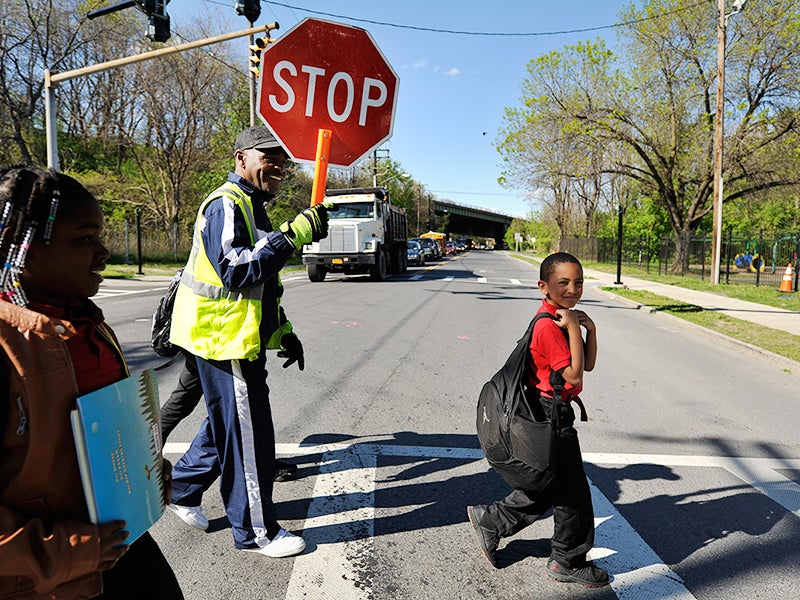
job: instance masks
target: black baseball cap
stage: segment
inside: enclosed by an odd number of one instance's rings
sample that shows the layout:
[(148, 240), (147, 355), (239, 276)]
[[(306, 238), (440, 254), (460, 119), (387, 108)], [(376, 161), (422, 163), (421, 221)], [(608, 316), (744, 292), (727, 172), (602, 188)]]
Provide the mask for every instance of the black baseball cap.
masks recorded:
[(242, 150), (257, 149), (261, 151), (265, 151), (269, 149), (282, 149), (281, 145), (269, 129), (264, 126), (253, 126), (244, 130), (237, 135), (235, 142), (235, 150)]

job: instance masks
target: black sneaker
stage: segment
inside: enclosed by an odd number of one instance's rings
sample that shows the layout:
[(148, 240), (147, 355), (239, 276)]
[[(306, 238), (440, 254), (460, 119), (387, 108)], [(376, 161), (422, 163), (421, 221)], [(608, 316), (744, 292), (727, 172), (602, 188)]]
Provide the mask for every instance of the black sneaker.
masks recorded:
[(468, 518), (477, 534), (480, 546), (485, 557), (494, 568), (497, 568), (497, 558), (496, 553), (500, 540), (500, 535), (496, 530), (484, 527), (480, 523), (487, 511), (485, 506), (479, 505), (475, 506), (467, 506), (467, 512)]
[(275, 459), (275, 468), (274, 481), (279, 482), (284, 482), (290, 480), (292, 480), (297, 469), (297, 465), (279, 460)]
[(592, 562), (586, 562), (583, 567), (574, 568), (570, 568), (563, 565), (551, 558), (547, 564), (547, 574), (558, 582), (578, 583), (587, 588), (591, 588), (602, 587), (609, 584), (609, 576), (606, 570), (595, 566)]

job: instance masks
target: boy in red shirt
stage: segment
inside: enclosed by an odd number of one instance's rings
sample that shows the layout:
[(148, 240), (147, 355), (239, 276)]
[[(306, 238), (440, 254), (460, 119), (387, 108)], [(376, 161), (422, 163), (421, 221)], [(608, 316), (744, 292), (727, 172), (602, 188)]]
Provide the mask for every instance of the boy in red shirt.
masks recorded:
[[(594, 517), (590, 491), (584, 469), (576, 430), (573, 426), (575, 415), (570, 401), (583, 405), (578, 397), (582, 387), (584, 372), (594, 369), (597, 355), (596, 326), (584, 311), (574, 309), (583, 294), (583, 273), (581, 263), (570, 254), (559, 252), (548, 256), (541, 264), (538, 288), (545, 297), (537, 313), (547, 312), (555, 316), (557, 320), (541, 319), (535, 326), (531, 343), (532, 372), (535, 378), (534, 384), (539, 391), (544, 414), (549, 414), (554, 391), (550, 383), (550, 371), (558, 371), (565, 381), (564, 390), (558, 399), (560, 428), (557, 452), (558, 465), (556, 481), (550, 489), (536, 494), (515, 489), (507, 497), (488, 506), (467, 506), (468, 517), (477, 534), (483, 552), (493, 566), (497, 566), (496, 552), (501, 538), (512, 536), (541, 517), (552, 508), (555, 521), (551, 555), (547, 565), (547, 574), (558, 581), (578, 583), (588, 587), (599, 587), (609, 584), (608, 573), (585, 559), (594, 542)], [(583, 340), (581, 328), (587, 331)]]

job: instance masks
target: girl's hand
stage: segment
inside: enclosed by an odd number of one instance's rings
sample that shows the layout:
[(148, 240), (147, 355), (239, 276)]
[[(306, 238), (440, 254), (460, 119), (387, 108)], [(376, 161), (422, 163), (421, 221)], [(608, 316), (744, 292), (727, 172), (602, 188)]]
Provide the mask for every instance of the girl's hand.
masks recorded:
[(100, 556), (98, 569), (104, 571), (114, 567), (119, 559), (127, 552), (129, 546), (122, 544), (129, 537), (129, 532), (125, 530), (126, 522), (122, 520), (116, 520), (99, 525), (100, 549)]

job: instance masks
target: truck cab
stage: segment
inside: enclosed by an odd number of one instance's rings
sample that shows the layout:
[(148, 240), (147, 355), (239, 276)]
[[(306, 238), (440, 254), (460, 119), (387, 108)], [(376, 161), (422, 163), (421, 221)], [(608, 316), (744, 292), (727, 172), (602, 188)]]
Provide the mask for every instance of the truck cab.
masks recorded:
[(307, 266), (308, 277), (313, 282), (323, 282), (328, 272), (342, 272), (348, 274), (368, 273), (373, 280), (382, 281), (390, 274), (404, 273), (407, 269), (406, 234), (407, 230), (405, 210), (392, 205), (388, 192), (382, 188), (354, 188), (356, 189), (327, 190), (324, 202), (333, 202), (334, 208), (328, 210), (328, 235), (320, 241), (303, 246), (303, 264)]

